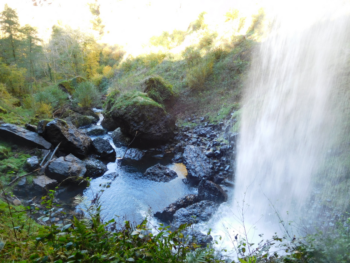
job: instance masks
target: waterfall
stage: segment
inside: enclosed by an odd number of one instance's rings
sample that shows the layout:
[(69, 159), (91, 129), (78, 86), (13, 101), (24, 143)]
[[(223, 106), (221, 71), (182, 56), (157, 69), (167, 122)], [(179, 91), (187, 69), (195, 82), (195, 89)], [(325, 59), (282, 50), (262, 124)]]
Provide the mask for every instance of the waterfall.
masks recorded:
[(343, 98), (337, 96), (341, 85), (339, 74), (346, 66), (349, 49), (349, 30), (350, 24), (349, 5), (342, 1), (290, 1), (294, 3), (288, 4), (280, 4), (267, 39), (261, 43), (253, 59), (243, 103), (240, 137), (238, 148), (236, 176), (235, 202), (246, 204), (246, 219), (261, 224), (263, 228), (270, 228), (272, 222), (279, 222), (276, 212), (283, 218), (288, 212), (289, 220), (296, 221), (301, 215), (301, 209), (309, 200), (322, 164), (327, 161), (328, 154), (333, 145), (342, 116), (336, 104)]
[[(350, 86), (343, 80), (349, 76), (350, 20), (350, 4), (345, 1), (296, 1), (275, 1), (274, 10), (269, 9), (270, 25), (266, 37), (256, 48), (246, 83), (242, 104), (240, 136), (237, 149), (235, 186), (234, 195), (230, 202), (221, 206), (218, 213), (208, 224), (213, 230), (213, 235), (223, 237), (223, 248), (232, 248), (235, 235), (251, 238), (256, 242), (262, 240), (257, 235), (261, 233), (268, 239), (276, 232), (283, 234), (280, 228), (288, 228), (288, 220), (296, 222), (306, 215), (316, 215), (308, 218), (308, 222), (313, 222), (322, 211), (315, 211), (323, 206), (319, 204), (312, 206), (317, 191), (325, 195), (332, 186), (325, 187), (326, 183), (320, 184), (319, 179), (334, 181), (333, 175), (322, 170), (328, 160), (344, 131), (342, 124), (347, 117), (344, 113), (345, 107), (349, 108), (347, 96), (343, 89)], [(342, 194), (349, 196), (349, 192), (345, 189)], [(282, 225), (280, 219), (285, 220)]]

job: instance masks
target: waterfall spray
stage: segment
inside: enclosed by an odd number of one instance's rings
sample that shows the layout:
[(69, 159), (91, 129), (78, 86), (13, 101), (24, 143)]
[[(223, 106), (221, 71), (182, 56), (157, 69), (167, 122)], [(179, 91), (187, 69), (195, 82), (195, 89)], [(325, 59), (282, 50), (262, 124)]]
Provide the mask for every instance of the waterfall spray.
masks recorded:
[[(265, 236), (279, 231), (280, 219), (296, 221), (305, 215), (305, 209), (312, 195), (321, 165), (327, 160), (327, 156), (334, 142), (338, 127), (343, 118), (335, 101), (340, 100), (338, 92), (341, 85), (339, 74), (346, 66), (348, 55), (350, 17), (349, 3), (342, 1), (288, 1), (280, 1), (274, 5), (275, 10), (268, 37), (257, 47), (249, 74), (244, 96), (238, 150), (234, 196), (231, 204), (222, 206), (218, 215), (210, 223), (216, 233), (222, 236), (230, 235), (229, 244), (236, 233), (248, 236), (252, 229), (256, 229), (255, 234), (265, 233)], [(287, 222), (281, 227), (286, 228)]]

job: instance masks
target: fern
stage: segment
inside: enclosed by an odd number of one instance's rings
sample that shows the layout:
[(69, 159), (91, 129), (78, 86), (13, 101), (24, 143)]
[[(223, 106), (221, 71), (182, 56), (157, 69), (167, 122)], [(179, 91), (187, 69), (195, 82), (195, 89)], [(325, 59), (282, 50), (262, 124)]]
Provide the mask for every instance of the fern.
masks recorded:
[(204, 249), (197, 249), (194, 251), (187, 253), (185, 261), (187, 263), (201, 263), (206, 262), (205, 259), (207, 253), (206, 249), (202, 248)]

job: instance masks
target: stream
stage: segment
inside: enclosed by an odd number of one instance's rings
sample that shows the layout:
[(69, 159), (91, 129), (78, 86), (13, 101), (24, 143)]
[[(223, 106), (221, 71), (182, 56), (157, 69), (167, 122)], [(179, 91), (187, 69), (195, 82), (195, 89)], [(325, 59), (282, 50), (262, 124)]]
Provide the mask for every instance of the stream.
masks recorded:
[[(90, 136), (93, 140), (99, 137), (107, 139), (115, 150), (117, 154), (116, 160), (107, 164), (108, 169), (104, 175), (100, 177), (92, 179), (89, 187), (84, 190), (83, 195), (85, 197), (83, 202), (76, 207), (84, 211), (84, 210), (97, 193), (102, 192), (100, 199), (102, 206), (102, 215), (105, 220), (115, 219), (123, 221), (128, 220), (133, 223), (140, 223), (146, 216), (152, 217), (155, 212), (160, 211), (173, 202), (186, 195), (197, 193), (197, 189), (190, 187), (182, 181), (186, 176), (186, 170), (183, 164), (172, 163), (172, 154), (166, 154), (162, 157), (156, 154), (146, 154), (139, 160), (126, 159), (121, 160), (127, 148), (125, 147), (116, 147), (112, 140), (111, 133), (99, 136)], [(142, 178), (142, 174), (150, 167), (158, 163), (164, 165), (175, 171), (179, 177), (169, 182), (156, 182)], [(100, 119), (96, 126), (101, 126), (103, 116), (100, 109), (93, 109), (99, 115)]]

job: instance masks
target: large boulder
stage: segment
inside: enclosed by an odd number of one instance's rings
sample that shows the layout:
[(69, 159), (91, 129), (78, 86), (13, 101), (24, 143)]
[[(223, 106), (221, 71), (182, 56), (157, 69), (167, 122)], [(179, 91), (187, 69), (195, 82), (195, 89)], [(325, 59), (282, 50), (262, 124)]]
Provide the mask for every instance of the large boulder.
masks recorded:
[(17, 144), (26, 145), (30, 146), (31, 147), (36, 147), (40, 148), (49, 149), (51, 148), (51, 143), (46, 140), (42, 137), (36, 133), (15, 125), (6, 123), (0, 125), (0, 138), (1, 138), (7, 141), (12, 141)]
[(98, 157), (102, 159), (106, 158), (109, 159), (114, 159), (116, 158), (116, 154), (114, 149), (113, 148), (110, 144), (108, 140), (100, 137), (93, 140), (92, 145), (93, 149), (98, 156)]
[(150, 98), (159, 103), (167, 107), (173, 106), (172, 105), (173, 100), (174, 102), (175, 95), (173, 91), (172, 85), (163, 79), (162, 77), (156, 75), (154, 76), (148, 77), (143, 81), (142, 86), (144, 87), (144, 91)]
[(210, 162), (208, 158), (202, 151), (199, 147), (191, 145), (187, 145), (185, 148), (183, 156), (184, 163), (187, 169), (188, 173), (187, 178), (189, 182), (193, 185), (198, 185), (202, 179), (207, 179), (212, 177), (211, 167)]
[(61, 119), (56, 119), (49, 122), (44, 126), (44, 130), (43, 134), (44, 138), (51, 142), (52, 144), (57, 145), (61, 142), (60, 150), (67, 152), (72, 153), (78, 156), (82, 157), (86, 156), (89, 152), (92, 141), (89, 136), (84, 133), (80, 131), (74, 126)]
[(88, 159), (84, 161), (86, 166), (87, 172), (86, 170), (85, 177), (90, 177), (90, 178), (102, 176), (107, 170), (107, 166), (102, 162), (96, 159), (88, 158), (90, 159)]
[(126, 151), (126, 152), (123, 157), (124, 159), (128, 159), (135, 160), (137, 161), (142, 159), (144, 157), (145, 153), (142, 151), (136, 148), (128, 148)]
[(182, 224), (194, 224), (196, 223), (208, 221), (218, 209), (218, 205), (214, 202), (212, 201), (204, 200), (189, 206), (186, 208), (182, 208), (176, 211), (173, 217), (172, 227), (176, 229), (177, 228)]
[(131, 139), (123, 134), (120, 128), (118, 128), (112, 132), (111, 137), (116, 147), (126, 147), (130, 144), (131, 140)]
[(169, 168), (158, 163), (158, 164), (155, 165), (147, 169), (144, 174), (143, 178), (158, 182), (168, 182), (176, 178), (177, 178), (177, 173)]
[(154, 213), (156, 214), (153, 215), (160, 220), (166, 223), (170, 223), (173, 219), (173, 215), (174, 215), (176, 211), (182, 208), (185, 208), (199, 201), (198, 196), (193, 194), (190, 194), (180, 199), (166, 207), (163, 211)]
[(202, 180), (199, 185), (198, 188), (198, 198), (201, 200), (208, 200), (213, 201), (219, 203), (226, 202), (228, 197), (227, 196), (226, 192), (218, 185), (208, 180)]
[(59, 182), (63, 181), (69, 177), (78, 177), (77, 179), (84, 177), (85, 174), (87, 170), (86, 168), (86, 164), (82, 161), (71, 154), (69, 154), (69, 155), (55, 159), (51, 162), (49, 164), (45, 169), (45, 173), (49, 178), (57, 180)]
[(150, 98), (144, 93), (137, 91), (133, 91), (115, 98), (107, 97), (106, 119), (113, 119), (116, 127), (120, 127), (123, 133), (133, 138), (136, 136), (135, 143), (143, 143), (145, 144), (168, 141), (174, 137), (175, 119), (169, 114), (165, 110), (163, 106)]

